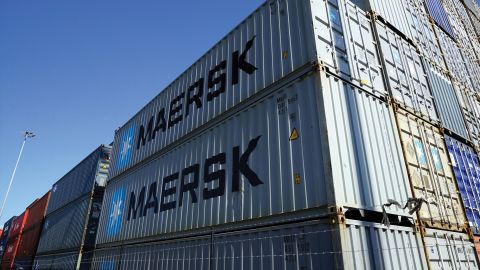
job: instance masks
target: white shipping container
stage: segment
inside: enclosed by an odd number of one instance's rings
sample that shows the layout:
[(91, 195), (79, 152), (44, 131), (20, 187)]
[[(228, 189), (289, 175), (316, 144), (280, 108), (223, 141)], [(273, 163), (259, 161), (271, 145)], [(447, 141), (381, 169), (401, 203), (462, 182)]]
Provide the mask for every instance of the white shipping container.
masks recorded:
[(415, 110), (418, 114), (432, 121), (439, 121), (436, 111), (433, 98), (430, 90), (420, 56), (417, 52), (416, 48), (396, 33), (383, 23), (377, 20), (375, 23), (375, 27), (379, 42), (379, 45), (384, 67), (386, 80), (393, 99), (398, 103)]
[(421, 198), (425, 200), (418, 214), (420, 219), (425, 226), (436, 228), (440, 228), (454, 230), (464, 230), (466, 225), (465, 220), (465, 215), (453, 171), (449, 161), (449, 155), (439, 128), (430, 124), (424, 120), (397, 107), (396, 115), (411, 184), (415, 198)]
[[(97, 244), (103, 244), (155, 236), (235, 222), (255, 219), (303, 210), (336, 205), (349, 209), (361, 209), (382, 212), (382, 206), (391, 199), (405, 203), (411, 195), (393, 113), (386, 103), (368, 93), (328, 73), (321, 71), (290, 81), (286, 81), (274, 91), (265, 91), (236, 110), (223, 115), (218, 121), (213, 121), (200, 131), (191, 134), (171, 147), (164, 149), (148, 162), (131, 170), (110, 182), (106, 189)], [(412, 217), (407, 211), (392, 206), (389, 213)]]
[(331, 224), (329, 219), (325, 219), (300, 223), (223, 233), (214, 233), (210, 235), (143, 244), (96, 250), (93, 262), (93, 269), (216, 269), (242, 270), (267, 269), (296, 269), (300, 270), (335, 269), (428, 269), (420, 234), (411, 228), (396, 226), (387, 227), (378, 224), (348, 220), (341, 224)]
[(460, 49), (455, 41), (453, 40), (437, 26), (433, 26), (437, 35), (448, 69), (453, 77), (466, 87), (473, 90), (475, 89), (470, 78), (470, 76), (460, 51)]
[(269, 86), (287, 76), (302, 72), (302, 68), (307, 68), (319, 62), (331, 71), (379, 96), (387, 96), (381, 74), (381, 67), (371, 25), (364, 12), (349, 2), (330, 0), (284, 0), (265, 3), (181, 75), (129, 121), (116, 133), (109, 177), (112, 179), (158, 152), (165, 147), (256, 94), (269, 88)]
[(410, 31), (412, 35), (412, 39), (421, 54), (436, 65), (446, 70), (447, 67), (443, 58), (441, 50), (432, 25), (424, 5), (424, 0), (406, 0), (405, 5)]
[(424, 240), (425, 248), (430, 268), (431, 269), (470, 269), (475, 270), (479, 269), (478, 263), (476, 257), (476, 253), (474, 245), (467, 234), (431, 229), (426, 229), (424, 233)]

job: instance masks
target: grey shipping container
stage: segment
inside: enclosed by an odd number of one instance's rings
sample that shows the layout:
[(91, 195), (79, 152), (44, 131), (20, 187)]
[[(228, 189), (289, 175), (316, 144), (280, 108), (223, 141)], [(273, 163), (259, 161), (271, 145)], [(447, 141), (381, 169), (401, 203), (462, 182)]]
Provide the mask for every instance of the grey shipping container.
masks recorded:
[(185, 135), (263, 90), (293, 72), (318, 62), (329, 68), (330, 72), (337, 74), (368, 91), (380, 96), (387, 96), (381, 74), (381, 67), (370, 22), (365, 13), (348, 1), (296, 0), (268, 1), (258, 9), (195, 63), (115, 133), (113, 156), (109, 179), (113, 179), (123, 172), (146, 159)]
[(380, 21), (376, 20), (375, 27), (380, 46), (380, 50), (385, 72), (384, 75), (393, 98), (396, 102), (412, 109), (420, 115), (431, 121), (438, 121), (434, 100), (431, 94), (420, 56), (417, 52), (416, 48)]
[(467, 234), (431, 229), (426, 229), (424, 233), (424, 244), (429, 264), (431, 269), (479, 269), (474, 245)]
[(423, 61), (426, 71), (429, 85), (435, 100), (435, 105), (440, 117), (441, 121), (443, 127), (464, 138), (467, 139), (469, 138), (460, 106), (455, 90), (449, 78), (438, 69), (431, 65), (427, 61)]
[(134, 245), (105, 249), (96, 250), (92, 268), (105, 270), (122, 269), (233, 269), (241, 270), (254, 269), (296, 269), (300, 270), (319, 269), (427, 269), (427, 264), (421, 241), (420, 234), (411, 228), (396, 226), (387, 227), (373, 223), (347, 220), (339, 224), (332, 224), (328, 218), (313, 221), (247, 230), (221, 233), (182, 239), (177, 239), (140, 245)]
[(105, 186), (109, 168), (111, 147), (107, 146), (101, 145), (58, 181), (53, 185), (50, 200), (48, 206), (47, 215), (88, 193), (93, 192), (95, 188), (101, 188)]
[[(65, 265), (70, 263), (72, 256), (78, 257), (78, 261), (75, 261), (74, 265), (80, 265), (82, 256), (88, 258), (94, 248), (102, 204), (103, 194), (98, 195), (98, 197), (93, 197), (88, 194), (47, 216), (45, 220), (40, 238), (34, 265), (38, 264), (42, 265), (49, 262), (46, 258), (52, 258), (52, 254), (64, 254), (65, 256), (55, 256), (55, 264)], [(91, 260), (86, 260), (80, 268), (89, 267)], [(51, 269), (75, 269), (73, 268), (65, 268), (60, 267)], [(86, 256), (82, 255), (85, 251)]]
[[(214, 121), (170, 147), (166, 148), (146, 162), (111, 181), (107, 185), (97, 244), (105, 244), (127, 240), (138, 239), (239, 221), (248, 220), (307, 209), (337, 205), (350, 209), (361, 209), (382, 212), (382, 205), (392, 199), (405, 204), (411, 196), (402, 151), (391, 108), (384, 102), (365, 91), (324, 71), (313, 71), (276, 85)], [(388, 213), (412, 217), (407, 211), (392, 206)]]

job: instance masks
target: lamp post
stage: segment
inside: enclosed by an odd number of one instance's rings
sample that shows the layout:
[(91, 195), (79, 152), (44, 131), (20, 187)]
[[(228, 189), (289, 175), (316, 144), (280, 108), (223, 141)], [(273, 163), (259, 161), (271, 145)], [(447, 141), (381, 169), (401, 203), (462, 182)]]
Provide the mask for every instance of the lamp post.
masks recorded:
[(12, 175), (10, 179), (9, 185), (4, 198), (2, 206), (0, 210), (0, 219), (1, 219), (6, 202), (8, 198), (9, 193), (13, 182), (18, 165), (24, 148), (26, 142), (28, 138), (32, 138), (35, 137), (35, 134), (29, 131), (25, 131), (24, 136), (24, 140), (23, 140), (19, 155), (18, 156)]

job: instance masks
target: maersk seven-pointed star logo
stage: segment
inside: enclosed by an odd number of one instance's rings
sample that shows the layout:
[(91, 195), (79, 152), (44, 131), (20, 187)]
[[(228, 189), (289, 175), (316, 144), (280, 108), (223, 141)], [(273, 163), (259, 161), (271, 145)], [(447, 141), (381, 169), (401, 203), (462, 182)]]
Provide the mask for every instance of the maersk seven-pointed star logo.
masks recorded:
[(129, 164), (133, 151), (135, 139), (135, 131), (136, 127), (135, 125), (131, 125), (128, 129), (126, 129), (122, 135), (120, 142), (120, 144), (116, 147), (119, 147), (119, 149), (117, 157), (117, 169), (121, 169), (125, 168)]
[(120, 231), (122, 225), (122, 221), (123, 213), (125, 202), (125, 197), (126, 193), (125, 188), (120, 188), (115, 191), (112, 197), (110, 209), (108, 215), (108, 220), (107, 235), (112, 236), (117, 235)]

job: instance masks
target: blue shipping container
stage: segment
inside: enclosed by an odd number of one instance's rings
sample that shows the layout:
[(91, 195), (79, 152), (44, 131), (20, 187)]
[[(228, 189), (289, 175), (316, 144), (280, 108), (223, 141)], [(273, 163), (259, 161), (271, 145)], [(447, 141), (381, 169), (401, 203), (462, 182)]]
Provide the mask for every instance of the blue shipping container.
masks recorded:
[(454, 34), (453, 29), (450, 23), (446, 12), (440, 0), (426, 0), (426, 3), (428, 12), (433, 19), (441, 29), (445, 31), (448, 35), (454, 39), (455, 39), (455, 35)]
[(0, 262), (1, 260), (4, 252), (7, 246), (8, 242), (8, 237), (10, 232), (11, 226), (14, 221), (16, 217), (15, 215), (14, 217), (10, 218), (4, 225), (3, 229), (3, 233), (0, 239)]
[(52, 191), (46, 216), (88, 193), (93, 192), (95, 189), (105, 187), (110, 161), (111, 146), (107, 146), (101, 145), (52, 186)]
[(475, 234), (480, 234), (480, 171), (479, 158), (472, 148), (446, 135), (445, 139), (451, 159), (452, 165), (454, 169), (454, 172), (465, 208), (465, 212), (470, 226), (474, 233)]

